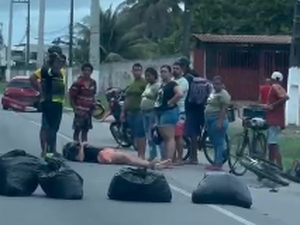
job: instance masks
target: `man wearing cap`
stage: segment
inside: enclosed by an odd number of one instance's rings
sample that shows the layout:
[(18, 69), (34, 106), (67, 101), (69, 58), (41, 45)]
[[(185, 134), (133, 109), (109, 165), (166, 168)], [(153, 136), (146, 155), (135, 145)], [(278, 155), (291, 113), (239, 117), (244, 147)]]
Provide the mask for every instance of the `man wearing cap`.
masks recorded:
[(57, 153), (56, 148), (57, 133), (59, 129), (62, 117), (63, 112), (63, 108), (65, 93), (65, 76), (63, 72), (63, 68), (62, 51), (60, 47), (56, 46), (53, 46), (48, 49), (47, 61), (40, 69), (36, 70), (30, 78), (30, 82), (35, 89), (41, 93), (41, 101), (42, 119), (40, 133), (40, 142), (42, 150), (41, 156), (43, 157), (57, 155), (57, 156), (61, 155)]
[(281, 84), (283, 80), (283, 76), (281, 72), (275, 71), (271, 76), (271, 86), (268, 97), (267, 104), (263, 106), (267, 109), (266, 115), (266, 119), (269, 126), (268, 131), (268, 136), (267, 143), (268, 141), (269, 159), (272, 162), (277, 163), (278, 166), (282, 167), (282, 160), (280, 151), (279, 146), (279, 137), (281, 130), (285, 128), (285, 104), (289, 97), (284, 89)]

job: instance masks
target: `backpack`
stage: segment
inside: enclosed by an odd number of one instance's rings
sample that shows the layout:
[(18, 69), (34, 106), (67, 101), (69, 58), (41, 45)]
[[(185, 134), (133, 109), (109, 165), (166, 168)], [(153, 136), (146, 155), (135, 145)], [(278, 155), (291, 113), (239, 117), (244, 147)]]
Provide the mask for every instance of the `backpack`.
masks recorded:
[(200, 105), (205, 103), (208, 97), (211, 92), (211, 86), (207, 80), (203, 78), (199, 77), (192, 77), (192, 81), (191, 81), (189, 89), (188, 102), (194, 104)]

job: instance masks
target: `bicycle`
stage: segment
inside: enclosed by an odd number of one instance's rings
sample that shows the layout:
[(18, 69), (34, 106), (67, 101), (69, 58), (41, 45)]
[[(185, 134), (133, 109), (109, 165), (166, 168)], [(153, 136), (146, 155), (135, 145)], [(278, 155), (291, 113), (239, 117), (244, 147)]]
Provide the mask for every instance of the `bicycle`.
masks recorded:
[(256, 175), (261, 179), (267, 179), (275, 183), (279, 184), (283, 186), (289, 186), (290, 182), (289, 181), (295, 182), (296, 183), (300, 183), (300, 178), (299, 173), (300, 169), (300, 165), (298, 161), (295, 161), (291, 169), (285, 172), (282, 168), (275, 164), (263, 158), (259, 158), (254, 159), (250, 157), (243, 157), (240, 162), (243, 166)]
[[(207, 127), (205, 125), (203, 130), (201, 134), (198, 138), (198, 151), (203, 151), (205, 157), (210, 164), (214, 164), (214, 149), (209, 139)], [(184, 155), (183, 160), (187, 160), (190, 156), (191, 152), (191, 141), (188, 137), (184, 136), (183, 138), (185, 143), (185, 148), (186, 154)], [(230, 150), (230, 139), (228, 135), (229, 134), (226, 134), (225, 139), (225, 147), (223, 163), (224, 164), (227, 162)], [(235, 108), (232, 104), (228, 109), (227, 112), (227, 116), (230, 123), (231, 123), (235, 121)]]
[[(267, 124), (265, 120), (265, 112), (263, 109), (255, 107), (248, 108), (243, 108), (243, 116), (242, 118), (238, 112), (238, 117), (242, 119), (242, 123), (243, 129), (242, 133), (238, 134), (232, 139), (232, 143), (231, 152), (229, 153), (229, 157), (234, 157), (236, 160), (229, 160), (230, 172), (238, 176), (243, 176), (247, 171), (247, 167), (242, 165), (242, 170), (240, 171), (237, 170), (237, 163), (241, 164), (240, 162), (245, 159), (257, 159), (255, 158), (265, 159), (267, 151), (267, 142), (265, 132), (268, 128)], [(235, 151), (233, 154), (233, 149)]]

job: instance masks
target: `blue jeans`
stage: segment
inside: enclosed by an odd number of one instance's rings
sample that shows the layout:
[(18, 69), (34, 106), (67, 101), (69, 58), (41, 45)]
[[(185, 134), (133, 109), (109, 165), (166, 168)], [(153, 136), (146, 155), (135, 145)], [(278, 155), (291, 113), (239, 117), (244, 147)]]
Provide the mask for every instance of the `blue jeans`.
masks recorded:
[(157, 157), (157, 149), (156, 144), (152, 141), (151, 136), (151, 130), (153, 127), (155, 123), (155, 119), (156, 115), (154, 111), (151, 111), (147, 112), (143, 112), (143, 120), (144, 128), (146, 135), (146, 139), (147, 137), (148, 144), (150, 151), (149, 153), (151, 161)]
[(215, 152), (214, 166), (221, 166), (223, 165), (225, 146), (226, 145), (225, 138), (228, 127), (228, 120), (226, 117), (223, 121), (222, 126), (220, 129), (217, 126), (219, 118), (218, 117), (218, 116), (213, 115), (215, 116), (209, 116), (204, 119), (206, 119), (206, 123), (208, 134), (210, 141), (211, 142)]
[(145, 132), (143, 122), (143, 117), (141, 112), (136, 112), (132, 113), (128, 113), (127, 116), (126, 120), (131, 130), (133, 138), (144, 138), (145, 136)]

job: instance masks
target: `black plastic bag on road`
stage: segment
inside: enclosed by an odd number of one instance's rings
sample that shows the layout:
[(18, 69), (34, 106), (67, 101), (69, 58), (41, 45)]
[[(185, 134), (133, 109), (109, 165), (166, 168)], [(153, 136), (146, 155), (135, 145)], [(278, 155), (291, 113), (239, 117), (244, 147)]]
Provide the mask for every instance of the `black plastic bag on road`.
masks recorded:
[(246, 184), (245, 184), (239, 179), (233, 175), (225, 172), (211, 172), (213, 173), (208, 173), (204, 176), (203, 180), (199, 183), (197, 188), (192, 194), (192, 202), (198, 204), (214, 204), (233, 205), (242, 207), (246, 208), (250, 208), (252, 204), (252, 199), (251, 194)]
[(71, 168), (61, 159), (57, 159), (53, 158), (48, 160), (48, 164), (40, 175), (39, 178), (39, 183), (42, 189), (45, 193), (47, 197), (51, 198), (60, 199), (70, 199), (74, 200), (83, 198), (83, 178), (76, 172)]
[(43, 165), (43, 161), (36, 157), (27, 153), (23, 150), (12, 150), (0, 156), (0, 195), (9, 196), (28, 196), (32, 195), (35, 190), (37, 189), (38, 185), (38, 177)]
[(172, 193), (170, 189), (169, 185), (164, 175), (160, 173), (153, 171), (148, 171), (145, 169), (140, 169), (127, 167), (122, 169), (114, 175), (109, 187), (108, 194), (109, 199), (123, 201), (151, 202), (171, 202), (172, 198)]

